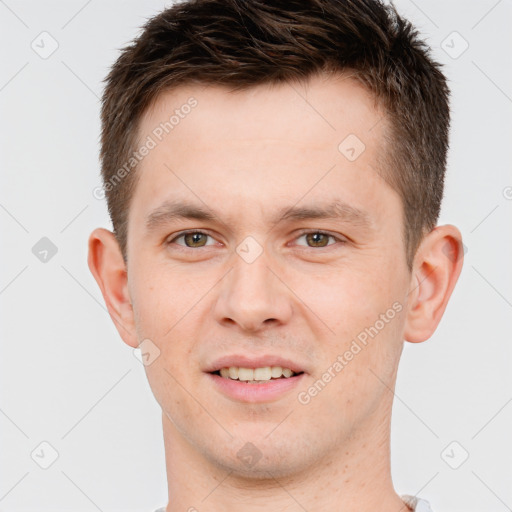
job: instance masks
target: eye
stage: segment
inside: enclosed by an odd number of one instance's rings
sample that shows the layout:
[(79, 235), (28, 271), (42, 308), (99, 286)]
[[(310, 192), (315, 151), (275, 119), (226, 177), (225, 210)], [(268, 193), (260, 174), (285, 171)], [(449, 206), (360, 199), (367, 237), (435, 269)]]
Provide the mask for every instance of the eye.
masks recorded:
[[(189, 231), (183, 232), (166, 242), (167, 245), (174, 244), (187, 248), (199, 248), (214, 245), (213, 237), (207, 233), (200, 231)], [(306, 239), (306, 244), (297, 244), (311, 248), (321, 248), (336, 244), (336, 242), (343, 243), (345, 241), (326, 232), (316, 230), (304, 232), (295, 240)], [(212, 243), (207, 243), (208, 238), (212, 239)], [(329, 243), (330, 239), (334, 241), (333, 243)], [(183, 238), (183, 242), (177, 242)]]
[(329, 244), (329, 238), (344, 244), (344, 241), (328, 233), (320, 231), (307, 231), (309, 232), (304, 232), (296, 239), (298, 240), (305, 237), (306, 241), (308, 247), (313, 248), (321, 248), (325, 247), (329, 245), (334, 245), (333, 243)]
[[(206, 233), (199, 231), (189, 231), (187, 232), (183, 232), (177, 236), (167, 242), (167, 244), (176, 243), (179, 245), (189, 248), (198, 248), (213, 244), (206, 244), (207, 237), (211, 237)], [(180, 239), (184, 239), (184, 243), (177, 243), (176, 241)]]

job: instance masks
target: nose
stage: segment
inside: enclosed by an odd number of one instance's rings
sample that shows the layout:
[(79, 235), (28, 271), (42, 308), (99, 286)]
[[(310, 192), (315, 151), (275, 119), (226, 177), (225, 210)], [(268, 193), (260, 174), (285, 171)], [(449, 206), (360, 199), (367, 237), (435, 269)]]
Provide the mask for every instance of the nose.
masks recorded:
[(215, 315), (219, 323), (236, 325), (242, 330), (248, 332), (258, 332), (272, 326), (277, 326), (285, 324), (290, 320), (292, 313), (292, 301), (290, 289), (285, 285), (281, 276), (269, 266), (269, 262), (264, 253), (251, 263), (245, 261), (236, 254), (234, 260), (234, 267), (223, 280), (215, 308)]

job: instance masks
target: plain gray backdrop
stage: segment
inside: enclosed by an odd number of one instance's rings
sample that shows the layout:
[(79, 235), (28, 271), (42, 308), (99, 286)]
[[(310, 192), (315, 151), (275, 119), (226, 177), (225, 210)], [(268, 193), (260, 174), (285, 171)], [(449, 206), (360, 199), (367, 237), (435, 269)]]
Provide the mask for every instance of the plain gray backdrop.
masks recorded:
[[(70, 1), (0, 0), (0, 35), (2, 56), (0, 70), (0, 222), (2, 233), (0, 285), (1, 329), (0, 388), (0, 511), (151, 511), (167, 503), (165, 467), (160, 411), (147, 382), (143, 366), (117, 334), (86, 263), (88, 234), (97, 226), (111, 227), (105, 202), (92, 193), (100, 185), (98, 151), (101, 83), (122, 47), (135, 37), (145, 20), (171, 4), (156, 0), (123, 1), (77, 0)], [(444, 66), (452, 92), (452, 132), (441, 223), (453, 223), (461, 230), (467, 250), (464, 269), (441, 324), (431, 340), (418, 344), (406, 343), (399, 371), (392, 421), (392, 471), (395, 488), (399, 494), (415, 494), (430, 501), (434, 512), (504, 512), (512, 509), (512, 378), (511, 374), (512, 252), (512, 52), (512, 2), (508, 0), (451, 1), (401, 0), (395, 3), (401, 13), (413, 21)], [(202, 495), (194, 506), (201, 512)]]

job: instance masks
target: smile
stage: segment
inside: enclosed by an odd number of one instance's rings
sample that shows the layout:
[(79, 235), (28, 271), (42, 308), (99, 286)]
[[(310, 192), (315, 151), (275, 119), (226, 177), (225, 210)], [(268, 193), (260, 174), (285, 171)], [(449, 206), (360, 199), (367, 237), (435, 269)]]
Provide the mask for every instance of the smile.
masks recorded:
[[(264, 370), (267, 376), (269, 367), (263, 368), (250, 369), (244, 368), (231, 367), (222, 369), (234, 372), (233, 368), (240, 371), (238, 378), (232, 378), (229, 376), (221, 376), (219, 371), (208, 373), (206, 375), (211, 381), (214, 389), (227, 398), (235, 402), (252, 403), (262, 403), (276, 401), (281, 398), (285, 397), (295, 388), (305, 376), (304, 372), (296, 374), (292, 373), (288, 378), (283, 373), (289, 374), (286, 370), (279, 367), (270, 367), (270, 379), (254, 379), (254, 371), (256, 371), (256, 377), (260, 377), (258, 370)], [(280, 370), (281, 375), (278, 377), (272, 377), (272, 368), (276, 368), (273, 373), (277, 376), (277, 368)], [(244, 376), (244, 370), (251, 370), (253, 374), (251, 379), (248, 371)], [(242, 375), (242, 380), (240, 380), (240, 372)]]
[(298, 374), (294, 372), (290, 369), (279, 366), (269, 366), (257, 368), (248, 368), (232, 366), (230, 367), (225, 367), (214, 373), (224, 378), (241, 381), (249, 383), (263, 383), (275, 379), (289, 378)]

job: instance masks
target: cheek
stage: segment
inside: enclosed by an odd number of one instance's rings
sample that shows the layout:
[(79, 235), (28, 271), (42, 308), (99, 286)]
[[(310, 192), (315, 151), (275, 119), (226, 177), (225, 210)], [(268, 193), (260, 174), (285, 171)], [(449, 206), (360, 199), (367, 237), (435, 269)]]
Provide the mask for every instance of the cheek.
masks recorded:
[(326, 350), (325, 362), (310, 383), (315, 389), (305, 391), (317, 395), (311, 399), (312, 417), (321, 417), (328, 410), (336, 410), (342, 414), (332, 414), (333, 428), (347, 431), (380, 408), (389, 406), (389, 401), (393, 394), (388, 390), (393, 389), (395, 376), (403, 345), (401, 335), (403, 327), (403, 314), (395, 304), (395, 308), (391, 307), (383, 309), (385, 321), (374, 315), (372, 311), (380, 311), (374, 305), (370, 314), (368, 307), (363, 312), (359, 306), (352, 310), (347, 306), (345, 312), (347, 316), (345, 323), (340, 322), (336, 328), (336, 335), (331, 337), (331, 342), (325, 344)]
[(359, 332), (375, 323), (381, 314), (385, 314), (397, 300), (402, 302), (405, 287), (398, 281), (391, 270), (378, 265), (374, 261), (372, 265), (359, 268), (349, 267), (330, 268), (328, 273), (312, 275), (289, 275), (290, 286), (300, 300), (296, 306), (304, 309), (304, 314), (311, 318), (312, 312), (318, 321), (326, 327), (327, 336), (340, 340), (350, 339), (356, 336)]
[(146, 367), (148, 378), (156, 380), (173, 389), (179, 385), (170, 377), (173, 376), (181, 383), (190, 378), (187, 373), (196, 341), (199, 337), (196, 332), (202, 325), (202, 310), (208, 299), (206, 295), (213, 284), (214, 275), (206, 279), (195, 277), (175, 267), (147, 263), (145, 267), (152, 270), (137, 274), (137, 280), (132, 283), (134, 298), (134, 310), (137, 334), (140, 340), (149, 339), (157, 346), (159, 355), (155, 363)]
[(342, 392), (340, 398), (344, 397), (348, 400), (360, 394), (375, 394), (375, 386), (382, 386), (371, 370), (385, 381), (390, 381), (401, 352), (403, 340), (405, 279), (401, 279), (389, 266), (376, 264), (369, 268), (358, 272), (341, 269), (332, 272), (329, 278), (302, 281), (301, 289), (299, 279), (295, 283), (309, 309), (314, 312), (321, 321), (316, 322), (325, 334), (318, 337), (325, 339), (320, 348), (324, 351), (324, 368), (319, 369), (320, 372), (327, 371), (341, 356), (343, 369), (337, 372), (336, 384), (330, 386), (332, 393)]
[(134, 311), (137, 330), (139, 335), (147, 338), (164, 341), (171, 337), (181, 322), (193, 314), (197, 304), (208, 288), (208, 283), (188, 273), (164, 266), (158, 266), (153, 263), (147, 263), (146, 267), (152, 270), (137, 275), (136, 281), (132, 283), (134, 302)]

